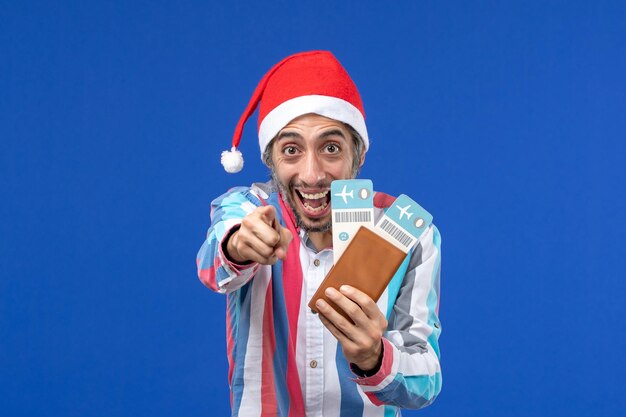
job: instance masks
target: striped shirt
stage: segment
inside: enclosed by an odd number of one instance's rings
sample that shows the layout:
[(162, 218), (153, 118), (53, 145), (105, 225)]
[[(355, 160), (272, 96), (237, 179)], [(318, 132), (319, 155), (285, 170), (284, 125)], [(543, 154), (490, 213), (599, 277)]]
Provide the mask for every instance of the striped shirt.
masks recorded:
[[(204, 285), (213, 290), (227, 295), (226, 324), (232, 415), (244, 417), (253, 416), (357, 416), (380, 417), (399, 416), (401, 408), (420, 408), (432, 403), (441, 388), (438, 339), (441, 329), (438, 317), (440, 254), (440, 235), (434, 224), (425, 232), (393, 278), (377, 304), (389, 321), (383, 340), (383, 356), (381, 368), (372, 376), (360, 377), (352, 372), (337, 341), (308, 308), (307, 303), (333, 264), (332, 248), (316, 251), (306, 233), (295, 226), (291, 210), (283, 201), (271, 183), (235, 188), (213, 201), (211, 212), (211, 227), (197, 257), (198, 274)], [(290, 229), (294, 237), (290, 244), (286, 259), (270, 266), (254, 264), (244, 266), (232, 264), (223, 254), (222, 241), (234, 227), (238, 226), (246, 215), (262, 204), (273, 204), (282, 227)], [(375, 219), (380, 217), (394, 199), (382, 193), (375, 193)]]

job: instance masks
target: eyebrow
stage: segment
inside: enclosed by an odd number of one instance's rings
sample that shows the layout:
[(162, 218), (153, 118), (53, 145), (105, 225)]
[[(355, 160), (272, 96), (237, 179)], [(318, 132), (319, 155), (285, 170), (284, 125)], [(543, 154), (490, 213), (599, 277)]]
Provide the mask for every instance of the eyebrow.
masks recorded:
[[(282, 132), (277, 136), (276, 141), (284, 139), (304, 139), (299, 133), (291, 131), (286, 131)], [(337, 129), (334, 129), (323, 132), (318, 138), (321, 139), (325, 139), (331, 136), (339, 136), (345, 139), (345, 135), (341, 130)]]
[(302, 139), (303, 137), (299, 134), (295, 132), (287, 131), (285, 132), (280, 132), (276, 139), (277, 143), (279, 140), (286, 139)]
[(324, 139), (329, 137), (330, 136), (339, 136), (345, 139), (345, 136), (341, 130), (337, 129), (333, 129), (322, 133), (319, 137)]

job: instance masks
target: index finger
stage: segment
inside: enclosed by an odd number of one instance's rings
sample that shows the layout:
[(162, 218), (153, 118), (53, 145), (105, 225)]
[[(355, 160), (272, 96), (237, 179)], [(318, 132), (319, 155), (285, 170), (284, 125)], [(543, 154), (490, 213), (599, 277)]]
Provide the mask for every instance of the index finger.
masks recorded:
[(276, 214), (275, 209), (273, 206), (269, 205), (264, 205), (266, 206), (262, 206), (257, 209), (260, 215), (260, 216), (266, 224), (274, 228), (275, 228), (276, 220)]
[(361, 291), (356, 288), (349, 285), (343, 285), (338, 289), (342, 294), (354, 302), (359, 305), (362, 310), (370, 319), (374, 319), (379, 317), (382, 313), (372, 298), (368, 295)]

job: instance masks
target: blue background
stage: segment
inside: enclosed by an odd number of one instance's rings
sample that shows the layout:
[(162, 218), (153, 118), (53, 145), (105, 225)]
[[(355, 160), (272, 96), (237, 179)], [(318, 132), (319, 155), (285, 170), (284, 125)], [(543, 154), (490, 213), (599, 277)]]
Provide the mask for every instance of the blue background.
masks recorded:
[(195, 276), (195, 256), (209, 225), (209, 201), (230, 187), (266, 179), (268, 173), (259, 160), (254, 120), (245, 131), (242, 147), (247, 167), (237, 176), (224, 173), (218, 161), (221, 150), (228, 148), (235, 125), (260, 77), (276, 62), (290, 53), (312, 49), (331, 49), (350, 72), (364, 99), (372, 144), (361, 178), (371, 178), (376, 188), (394, 194), (407, 193), (432, 213), (443, 237), (443, 268), (441, 297), (443, 393), (431, 408), (407, 416), (619, 416), (625, 412), (625, 245), (626, 31), (626, 3), (621, 1), (463, 2), (420, 1), (374, 2), (165, 2), (1, 1), (0, 18), (0, 411), (6, 416), (208, 416), (229, 414), (224, 329), (224, 298), (203, 287)]

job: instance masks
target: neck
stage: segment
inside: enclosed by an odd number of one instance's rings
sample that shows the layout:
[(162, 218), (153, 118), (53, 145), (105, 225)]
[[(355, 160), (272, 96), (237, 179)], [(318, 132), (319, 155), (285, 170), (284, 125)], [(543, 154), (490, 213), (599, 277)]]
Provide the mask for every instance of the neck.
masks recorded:
[(324, 232), (309, 232), (308, 234), (309, 238), (315, 247), (319, 251), (332, 246), (332, 231), (328, 231)]

